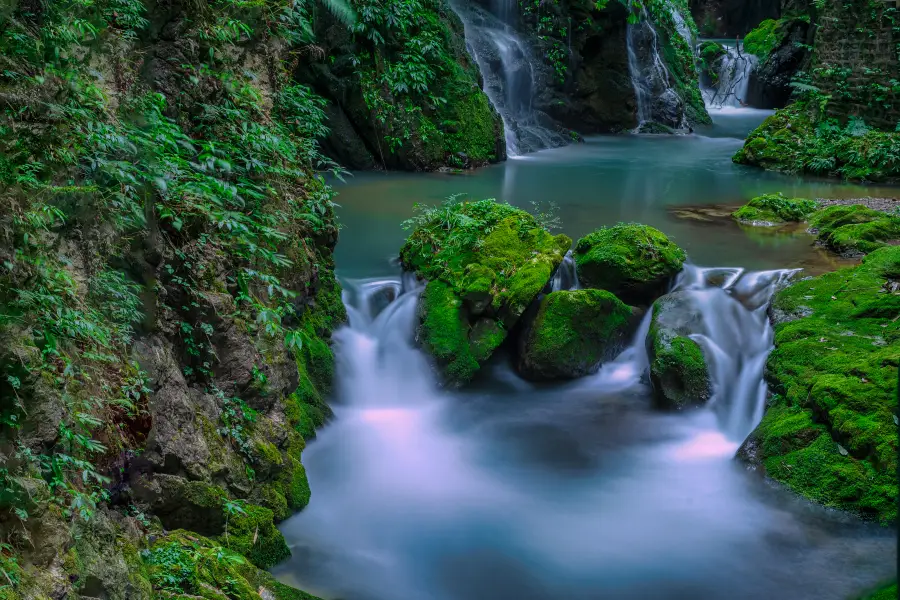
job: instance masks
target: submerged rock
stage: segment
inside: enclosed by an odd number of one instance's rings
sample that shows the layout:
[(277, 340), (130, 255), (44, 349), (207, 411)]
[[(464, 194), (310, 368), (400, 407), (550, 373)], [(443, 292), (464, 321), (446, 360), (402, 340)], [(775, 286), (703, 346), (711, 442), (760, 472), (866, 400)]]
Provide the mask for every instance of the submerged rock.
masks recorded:
[(595, 372), (603, 362), (613, 358), (624, 349), (637, 322), (638, 311), (626, 305), (608, 291), (590, 289), (586, 290), (552, 292), (543, 298), (534, 321), (525, 336), (518, 364), (519, 373), (530, 379), (560, 379), (580, 377)]
[(887, 523), (897, 521), (897, 416), (898, 351), (900, 340), (900, 247), (878, 248), (858, 266), (799, 281), (775, 295), (771, 310), (783, 316), (775, 328), (775, 348), (768, 358), (766, 375), (773, 396), (761, 423), (746, 442), (740, 458), (755, 460), (767, 475), (813, 501)]
[(505, 339), (525, 310), (548, 283), (571, 245), (571, 239), (564, 235), (551, 235), (532, 215), (504, 203), (483, 200), (476, 202), (455, 203), (428, 210), (415, 220), (417, 227), (401, 249), (401, 261), (405, 269), (428, 281), (419, 304), (418, 341), (436, 360), (446, 382), (451, 385), (461, 385), (468, 382)]
[(580, 239), (576, 244), (575, 255), (580, 283), (583, 287), (608, 290), (628, 304), (647, 305), (666, 291), (670, 280), (681, 270), (686, 257), (685, 252), (656, 228), (638, 224), (620, 224), (615, 226), (602, 228)]
[(800, 198), (788, 198), (780, 193), (768, 194), (756, 197), (736, 211), (732, 215), (735, 219), (744, 224), (759, 226), (769, 226), (789, 222), (798, 222), (806, 220), (816, 209), (818, 204), (814, 201)]
[(650, 377), (658, 403), (667, 408), (679, 408), (704, 405), (711, 395), (711, 380), (705, 356), (699, 344), (688, 336), (695, 334), (703, 334), (705, 330), (702, 314), (689, 295), (684, 291), (667, 294), (654, 303), (651, 323), (646, 342), (650, 368)]

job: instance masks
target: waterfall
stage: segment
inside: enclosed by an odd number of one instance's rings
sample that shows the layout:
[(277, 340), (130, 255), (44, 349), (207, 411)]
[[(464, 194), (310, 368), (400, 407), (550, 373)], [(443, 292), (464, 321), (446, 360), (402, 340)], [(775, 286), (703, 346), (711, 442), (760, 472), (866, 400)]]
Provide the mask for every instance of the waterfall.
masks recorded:
[(673, 291), (686, 291), (702, 319), (703, 332), (689, 336), (702, 346), (710, 369), (713, 393), (708, 405), (717, 415), (720, 427), (726, 436), (740, 443), (754, 429), (761, 419), (767, 390), (763, 375), (766, 359), (773, 346), (773, 331), (767, 317), (768, 305), (774, 293), (799, 270), (777, 270), (757, 272), (748, 272), (738, 268), (701, 268), (687, 264), (676, 282)]
[(569, 250), (558, 268), (551, 281), (550, 287), (553, 292), (557, 291), (576, 290), (581, 289), (577, 276), (576, 264), (571, 250)]
[(485, 11), (473, 3), (456, 2), (451, 5), (464, 24), (467, 48), (479, 66), (484, 82), (483, 89), (492, 105), (500, 115), (504, 125), (507, 155), (514, 157), (538, 150), (566, 145), (569, 141), (546, 114), (533, 108), (537, 82), (535, 63), (528, 48), (513, 26), (518, 16), (516, 0), (493, 0), (491, 7), (493, 12)]
[(635, 131), (640, 131), (642, 125), (651, 121), (662, 124), (668, 127), (686, 129), (687, 125), (683, 102), (673, 87), (672, 78), (660, 54), (658, 34), (653, 26), (646, 8), (642, 8), (640, 22), (626, 25), (626, 41), (629, 72), (635, 94), (637, 106), (638, 127)]
[(758, 63), (758, 59), (755, 55), (744, 53), (740, 47), (734, 44), (722, 43), (726, 53), (709, 68), (718, 75), (709, 87), (701, 90), (707, 108), (738, 107), (746, 106), (747, 93), (751, 75)]

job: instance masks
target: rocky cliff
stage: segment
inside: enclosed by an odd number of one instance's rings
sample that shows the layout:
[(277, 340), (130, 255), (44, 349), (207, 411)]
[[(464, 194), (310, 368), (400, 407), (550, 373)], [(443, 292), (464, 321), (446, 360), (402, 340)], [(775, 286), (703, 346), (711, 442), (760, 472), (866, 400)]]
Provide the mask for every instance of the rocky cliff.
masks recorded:
[(3, 109), (0, 124), (0, 431), (0, 571), (0, 596), (6, 600), (87, 597), (114, 600), (161, 598), (298, 599), (310, 596), (275, 582), (264, 570), (290, 554), (274, 524), (307, 504), (310, 493), (300, 456), (305, 442), (331, 415), (325, 402), (333, 376), (329, 333), (345, 319), (331, 258), (337, 235), (330, 190), (317, 171), (335, 166), (319, 152), (316, 140), (326, 134), (324, 101), (292, 76), (313, 48), (311, 6), (301, 2), (143, 2), (136, 0), (21, 2), (0, 13), (0, 97)]

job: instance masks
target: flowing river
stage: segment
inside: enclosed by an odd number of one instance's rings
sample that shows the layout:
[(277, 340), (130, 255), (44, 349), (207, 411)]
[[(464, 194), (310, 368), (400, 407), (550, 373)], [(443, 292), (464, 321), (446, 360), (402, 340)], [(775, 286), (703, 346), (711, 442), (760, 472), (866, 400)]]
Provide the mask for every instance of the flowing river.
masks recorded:
[[(760, 375), (772, 338), (764, 310), (774, 287), (797, 267), (812, 272), (833, 268), (838, 262), (819, 251), (802, 231), (781, 236), (749, 235), (708, 207), (740, 204), (760, 193), (780, 191), (793, 196), (851, 197), (896, 192), (782, 176), (735, 166), (729, 161), (745, 134), (767, 114), (761, 111), (725, 109), (714, 113), (715, 126), (688, 136), (624, 136), (589, 139), (586, 143), (545, 151), (467, 174), (364, 174), (338, 186), (342, 232), (336, 256), (351, 323), (334, 335), (338, 366), (334, 421), (303, 452), (312, 492), (311, 505), (282, 525), (294, 556), (275, 570), (277, 577), (332, 600), (464, 600), (725, 599), (846, 600), (896, 573), (896, 533), (808, 503), (768, 483), (733, 459), (737, 446), (760, 418), (765, 388)], [(434, 203), (456, 193), (502, 199), (527, 209), (534, 202), (555, 202), (565, 232), (574, 239), (602, 225), (635, 220), (658, 227), (686, 249), (692, 262), (675, 284), (698, 302), (708, 331), (697, 339), (713, 358), (714, 395), (706, 410), (669, 414), (654, 411), (643, 373), (645, 323), (629, 349), (594, 375), (567, 384), (533, 385), (521, 380), (499, 355), (467, 390), (453, 393), (439, 389), (423, 354), (412, 345), (418, 286), (392, 263), (406, 234), (400, 227), (415, 202)], [(571, 286), (571, 277), (559, 277), (556, 286)]]

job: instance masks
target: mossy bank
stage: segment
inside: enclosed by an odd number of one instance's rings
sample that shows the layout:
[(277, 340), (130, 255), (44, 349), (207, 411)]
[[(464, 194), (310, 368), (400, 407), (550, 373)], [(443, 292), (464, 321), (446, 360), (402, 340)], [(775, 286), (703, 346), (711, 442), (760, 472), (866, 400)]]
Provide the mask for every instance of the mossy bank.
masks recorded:
[(766, 374), (772, 394), (762, 421), (740, 450), (741, 457), (761, 466), (767, 475), (802, 495), (824, 505), (846, 510), (883, 523), (896, 523), (897, 506), (897, 425), (898, 345), (900, 341), (900, 325), (896, 318), (900, 311), (900, 247), (883, 247), (868, 255), (860, 266), (798, 281), (776, 295), (770, 309), (775, 325), (775, 348), (767, 361)]
[(298, 50), (312, 42), (309, 6), (302, 2), (210, 3), (204, 11), (132, 1), (12, 3), (0, 24), (0, 51), (6, 63), (0, 79), (5, 101), (0, 116), (0, 422), (0, 568), (4, 574), (0, 592), (5, 599), (88, 597), (113, 600), (188, 597), (242, 600), (306, 598), (274, 582), (262, 571), (290, 554), (275, 524), (306, 505), (311, 494), (300, 457), (306, 441), (331, 416), (327, 404), (333, 369), (329, 333), (346, 319), (331, 261), (338, 234), (329, 190), (318, 170), (336, 168), (320, 151), (316, 141), (326, 134), (324, 101), (292, 77)]

